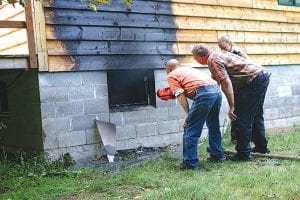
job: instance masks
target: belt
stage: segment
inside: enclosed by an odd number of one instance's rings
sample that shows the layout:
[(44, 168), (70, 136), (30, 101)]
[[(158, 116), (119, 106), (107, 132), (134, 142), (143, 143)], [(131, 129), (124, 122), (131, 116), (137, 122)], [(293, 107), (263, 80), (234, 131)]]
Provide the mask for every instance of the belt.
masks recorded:
[(260, 76), (263, 75), (271, 76), (270, 75), (272, 74), (266, 71), (262, 71), (258, 73), (255, 77), (255, 79), (254, 77), (250, 83)]

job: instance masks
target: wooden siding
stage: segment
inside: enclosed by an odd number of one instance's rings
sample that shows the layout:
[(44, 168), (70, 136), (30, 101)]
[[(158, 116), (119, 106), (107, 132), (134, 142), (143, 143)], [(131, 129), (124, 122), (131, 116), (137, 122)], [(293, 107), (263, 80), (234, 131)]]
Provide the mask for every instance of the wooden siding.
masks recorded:
[(251, 59), (262, 65), (300, 64), (300, 7), (279, 6), (276, 0), (169, 0), (151, 1), (141, 0), (133, 1), (132, 8), (127, 8), (122, 1), (113, 1), (110, 5), (99, 8), (98, 12), (94, 12), (87, 9), (85, 4), (78, 0), (51, 0), (45, 9), (46, 33), (49, 58), (49, 71), (87, 70), (121, 68), (162, 68), (165, 61), (173, 57), (179, 57), (186, 65), (199, 66), (192, 60), (191, 49), (195, 43), (203, 42), (212, 47), (216, 46), (217, 37), (226, 34), (231, 36), (236, 44), (245, 48), (249, 54)]
[[(3, 4), (0, 8), (0, 55), (27, 55), (28, 53), (28, 49), (26, 28), (25, 19), (24, 8), (18, 4), (17, 5), (16, 3), (14, 8), (11, 4), (3, 3)], [(0, 66), (1, 69), (4, 68)], [(13, 28), (10, 27), (15, 27)]]

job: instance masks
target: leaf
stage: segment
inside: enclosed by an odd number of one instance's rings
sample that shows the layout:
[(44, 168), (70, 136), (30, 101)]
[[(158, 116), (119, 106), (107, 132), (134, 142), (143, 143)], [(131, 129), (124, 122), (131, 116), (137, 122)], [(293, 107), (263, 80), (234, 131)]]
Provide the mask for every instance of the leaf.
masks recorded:
[(20, 0), (19, 3), (21, 6), (25, 7), (26, 6), (26, 2), (24, 0)]
[(90, 4), (89, 3), (88, 8), (94, 11), (97, 11), (97, 6), (94, 4)]
[(124, 0), (125, 4), (129, 7), (131, 7), (132, 3), (132, 0)]

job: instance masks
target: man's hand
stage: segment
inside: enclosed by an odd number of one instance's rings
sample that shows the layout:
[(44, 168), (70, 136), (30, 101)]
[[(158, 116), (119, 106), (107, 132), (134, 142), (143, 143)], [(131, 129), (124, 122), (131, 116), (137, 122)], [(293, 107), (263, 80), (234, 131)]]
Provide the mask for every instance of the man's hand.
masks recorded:
[(187, 115), (184, 120), (183, 127), (186, 128), (188, 124), (187, 125), (187, 121), (188, 115)]
[(229, 110), (228, 115), (230, 119), (230, 120), (234, 121), (238, 118), (237, 117), (234, 113), (234, 107), (231, 107)]

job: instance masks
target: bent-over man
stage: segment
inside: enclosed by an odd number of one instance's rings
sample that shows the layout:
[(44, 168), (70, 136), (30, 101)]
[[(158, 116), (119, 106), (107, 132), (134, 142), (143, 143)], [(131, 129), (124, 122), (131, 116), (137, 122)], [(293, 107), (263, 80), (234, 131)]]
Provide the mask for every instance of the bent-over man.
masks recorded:
[(230, 37), (228, 35), (224, 35), (219, 38), (218, 39), (218, 45), (220, 48), (222, 50), (230, 52), (239, 56), (246, 59), (249, 59), (248, 55), (245, 49), (242, 48), (235, 45), (234, 44)]
[[(235, 45), (229, 36), (230, 35), (224, 35), (218, 38), (218, 46), (219, 46), (221, 50), (230, 52), (239, 56), (246, 59), (250, 59), (249, 58), (245, 49), (242, 48)], [(231, 121), (231, 141), (232, 143), (236, 143), (235, 125), (235, 121)]]
[[(174, 93), (186, 114), (184, 125), (183, 144), (183, 162), (177, 165), (178, 168), (183, 169), (198, 169), (199, 167), (198, 150), (197, 152), (199, 139), (201, 135), (204, 123), (206, 122), (209, 133), (208, 133), (210, 149), (210, 156), (208, 159), (211, 161), (223, 161), (224, 159), (223, 149), (221, 143), (221, 135), (219, 123), (219, 115), (222, 97), (221, 92), (217, 83), (207, 75), (199, 70), (189, 67), (181, 67), (179, 61), (175, 59), (171, 59), (166, 63), (167, 80), (171, 89)], [(187, 99), (188, 98), (194, 101), (193, 102), (190, 109)]]
[[(237, 142), (236, 146), (237, 154), (229, 158), (234, 161), (246, 161), (251, 159), (251, 152), (267, 153), (269, 152), (267, 146), (268, 142), (265, 136), (265, 130), (263, 112), (263, 106), (266, 93), (269, 83), (270, 74), (266, 72), (262, 66), (253, 63), (249, 60), (240, 57), (240, 56), (224, 51), (214, 51), (209, 49), (207, 45), (203, 44), (199, 44), (194, 46), (192, 51), (194, 59), (201, 64), (206, 64), (208, 65), (214, 79), (221, 84), (221, 88), (225, 95), (229, 104), (229, 111), (228, 115), (231, 120), (235, 120)], [(250, 146), (251, 136), (255, 146), (253, 151)]]

